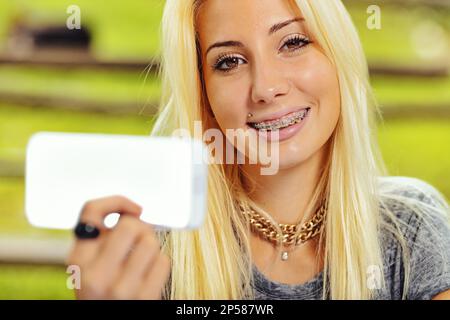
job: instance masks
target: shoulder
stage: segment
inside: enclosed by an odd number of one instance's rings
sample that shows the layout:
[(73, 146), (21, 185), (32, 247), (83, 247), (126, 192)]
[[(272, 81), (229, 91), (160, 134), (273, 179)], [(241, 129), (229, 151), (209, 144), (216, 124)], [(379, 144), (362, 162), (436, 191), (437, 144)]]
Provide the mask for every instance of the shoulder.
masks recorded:
[(441, 231), (445, 237), (450, 236), (450, 230), (448, 227), (450, 216), (450, 212), (449, 205), (444, 196), (432, 185), (422, 180), (412, 177), (392, 176), (390, 177), (379, 177), (379, 190), (380, 208), (382, 215), (382, 224), (386, 227), (394, 227), (399, 230), (407, 239), (415, 241), (419, 233), (427, 233)]
[(379, 190), (380, 208), (383, 214), (383, 218), (392, 220), (395, 217), (401, 223), (406, 223), (410, 226), (415, 225), (418, 227), (422, 222), (432, 222), (434, 219), (448, 221), (450, 214), (449, 204), (442, 193), (429, 183), (417, 178), (400, 176), (390, 176), (388, 177), (379, 177)]
[(379, 191), (382, 198), (396, 198), (399, 200), (404, 199), (413, 200), (434, 206), (439, 206), (448, 207), (443, 195), (433, 186), (427, 182), (418, 178), (401, 176), (384, 176), (378, 178)]
[[(410, 285), (408, 289), (408, 298), (413, 299), (428, 299), (450, 287), (450, 241), (449, 206), (445, 198), (434, 186), (420, 179), (409, 177), (379, 177), (380, 208), (382, 215), (382, 232), (384, 248), (387, 260), (387, 265), (398, 273), (405, 267), (410, 269)], [(407, 260), (404, 260), (406, 254)]]

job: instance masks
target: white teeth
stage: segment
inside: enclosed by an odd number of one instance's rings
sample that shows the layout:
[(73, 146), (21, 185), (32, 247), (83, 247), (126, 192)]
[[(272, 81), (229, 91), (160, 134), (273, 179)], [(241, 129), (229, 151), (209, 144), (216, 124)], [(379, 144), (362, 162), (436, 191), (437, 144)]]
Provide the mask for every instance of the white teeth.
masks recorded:
[(304, 119), (310, 108), (308, 108), (294, 113), (288, 116), (283, 117), (279, 119), (265, 122), (265, 121), (257, 123), (251, 123), (251, 126), (259, 130), (277, 130), (294, 124), (299, 122)]

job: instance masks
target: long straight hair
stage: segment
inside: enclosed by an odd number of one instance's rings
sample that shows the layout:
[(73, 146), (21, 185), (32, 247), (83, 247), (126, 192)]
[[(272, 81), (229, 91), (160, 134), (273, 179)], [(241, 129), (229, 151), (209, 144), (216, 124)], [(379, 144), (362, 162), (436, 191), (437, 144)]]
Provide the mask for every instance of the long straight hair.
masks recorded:
[[(305, 214), (305, 218), (311, 215), (321, 199), (327, 198), (327, 216), (319, 247), (324, 251), (324, 268), (323, 299), (373, 299), (373, 292), (367, 284), (367, 270), (378, 265), (383, 279), (383, 264), (379, 233), (382, 222), (379, 207), (380, 195), (377, 177), (387, 174), (376, 141), (375, 121), (378, 109), (372, 95), (369, 81), (367, 64), (357, 32), (347, 11), (341, 1), (317, 0), (291, 0), (291, 4), (303, 14), (309, 34), (321, 48), (337, 70), (341, 97), (341, 113), (335, 130), (330, 138), (328, 160)], [(160, 234), (164, 251), (172, 258), (172, 272), (164, 294), (165, 299), (250, 299), (254, 297), (253, 289), (252, 260), (250, 255), (249, 226), (236, 203), (244, 203), (257, 209), (273, 222), (271, 216), (249, 198), (242, 182), (243, 173), (239, 165), (213, 164), (209, 165), (207, 214), (203, 227), (194, 231), (173, 231)], [(162, 57), (160, 73), (162, 84), (162, 92), (159, 110), (151, 135), (171, 135), (174, 130), (181, 128), (186, 129), (194, 136), (194, 120), (202, 121), (202, 131), (214, 126), (205, 92), (201, 69), (202, 65), (195, 21), (202, 0), (167, 0), (162, 19)], [(392, 228), (402, 245), (406, 245), (398, 229)]]

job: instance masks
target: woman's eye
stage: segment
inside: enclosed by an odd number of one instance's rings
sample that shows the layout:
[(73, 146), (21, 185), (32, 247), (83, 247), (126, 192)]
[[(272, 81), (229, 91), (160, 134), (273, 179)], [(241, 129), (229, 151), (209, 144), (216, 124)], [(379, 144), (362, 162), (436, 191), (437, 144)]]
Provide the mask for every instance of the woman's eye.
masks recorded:
[(233, 56), (224, 56), (226, 57), (219, 58), (213, 67), (216, 70), (223, 72), (228, 72), (237, 67), (240, 63), (242, 60), (245, 64), (245, 61), (241, 58)]
[[(240, 57), (227, 55), (219, 56), (219, 57), (213, 65), (213, 69), (225, 73), (230, 71), (236, 68), (241, 64), (247, 63), (246, 61)], [(301, 49), (312, 42), (308, 37), (295, 36), (289, 39), (284, 43), (282, 48), (287, 47), (288, 52), (293, 52)]]
[(287, 47), (288, 49), (288, 51), (295, 51), (300, 49), (311, 43), (311, 41), (306, 37), (305, 37), (296, 36), (292, 38), (287, 40), (284, 44), (282, 48)]

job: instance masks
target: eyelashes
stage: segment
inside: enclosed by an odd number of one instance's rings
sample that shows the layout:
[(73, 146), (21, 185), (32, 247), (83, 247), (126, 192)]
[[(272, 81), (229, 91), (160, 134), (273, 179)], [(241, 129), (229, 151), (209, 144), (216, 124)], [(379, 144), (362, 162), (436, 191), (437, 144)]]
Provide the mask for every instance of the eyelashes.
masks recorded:
[(234, 67), (223, 69), (222, 66), (225, 65), (229, 65), (229, 63), (234, 63), (232, 64), (238, 65), (240, 60), (241, 61), (245, 61), (242, 58), (235, 56), (231, 54), (220, 54), (216, 61), (213, 65), (212, 68), (215, 70), (222, 72), (229, 72)]
[(304, 36), (294, 35), (294, 36), (285, 41), (283, 47), (287, 45), (294, 45), (294, 48), (289, 50), (295, 51), (302, 48), (307, 45), (311, 43), (310, 39), (309, 38)]
[[(247, 63), (244, 59), (238, 56), (231, 54), (227, 53), (223, 53), (218, 56), (215, 63), (212, 66), (213, 71), (217, 71), (219, 72), (226, 73), (236, 68), (240, 64)], [(285, 41), (282, 46), (280, 50), (288, 45), (287, 53), (292, 53), (296, 52), (302, 49), (313, 42), (306, 36), (294, 35)], [(227, 65), (228, 67), (223, 68)]]

